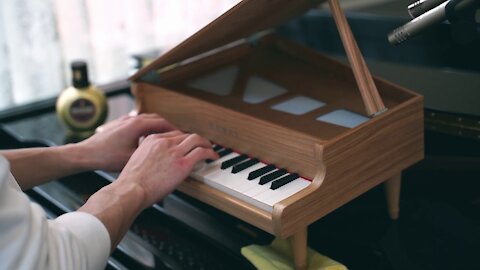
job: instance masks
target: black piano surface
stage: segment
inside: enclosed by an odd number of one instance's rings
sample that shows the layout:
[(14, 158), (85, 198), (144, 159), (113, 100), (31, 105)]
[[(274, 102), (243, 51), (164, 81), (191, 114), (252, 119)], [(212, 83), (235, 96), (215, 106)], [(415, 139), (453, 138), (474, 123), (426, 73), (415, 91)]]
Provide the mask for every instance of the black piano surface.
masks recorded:
[[(375, 188), (309, 226), (309, 247), (344, 264), (350, 269), (480, 269), (477, 259), (480, 249), (480, 182), (479, 141), (463, 139), (426, 131), (426, 159), (403, 173), (400, 220), (394, 222), (388, 219), (382, 185)], [(273, 237), (241, 221), (180, 193), (174, 193), (141, 214), (130, 229), (128, 239), (116, 249), (109, 260), (107, 269), (253, 269), (252, 265), (240, 255), (240, 247), (252, 244), (268, 244)], [(9, 113), (7, 117), (0, 117), (0, 148), (4, 149), (56, 145), (63, 144), (72, 140), (56, 117), (52, 100), (49, 106), (44, 104), (41, 109), (23, 110), (17, 115)], [(54, 217), (73, 210), (94, 192), (115, 179), (115, 175), (99, 171), (92, 171), (68, 177), (27, 191), (30, 198), (39, 203)], [(109, 95), (110, 119), (126, 114), (133, 108), (133, 99), (126, 90)]]

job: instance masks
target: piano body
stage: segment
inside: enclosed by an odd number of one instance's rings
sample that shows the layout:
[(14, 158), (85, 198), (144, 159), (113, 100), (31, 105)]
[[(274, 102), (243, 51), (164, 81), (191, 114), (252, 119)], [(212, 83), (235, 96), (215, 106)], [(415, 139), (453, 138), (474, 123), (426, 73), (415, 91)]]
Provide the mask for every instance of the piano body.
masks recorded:
[[(300, 14), (324, 1), (299, 0), (244, 0), (223, 15), (140, 71), (131, 78), (138, 111), (142, 113), (159, 113), (183, 130), (200, 134), (219, 145), (218, 149), (234, 149), (220, 161), (225, 161), (244, 155), (237, 163), (255, 159), (254, 164), (247, 173), (232, 174), (230, 167), (222, 172), (221, 162), (205, 164), (211, 171), (190, 178), (179, 187), (180, 191), (279, 237), (292, 239), (296, 268), (304, 268), (306, 264), (306, 242), (308, 225), (379, 184), (385, 182), (390, 216), (396, 219), (398, 211), (401, 171), (423, 158), (423, 97), (379, 78), (372, 78), (355, 42), (337, 0), (328, 0), (337, 24), (351, 67), (302, 46), (276, 36), (267, 29), (287, 19)], [(260, 189), (277, 198), (258, 203), (263, 195), (242, 193), (259, 185), (262, 180), (243, 180), (249, 188), (237, 190), (238, 184), (223, 186), (222, 178), (231, 183), (229, 176), (246, 178), (248, 173), (273, 164), (274, 172), (281, 171), (273, 180), (290, 176), (289, 180), (274, 191), (270, 181)], [(303, 183), (285, 196), (274, 195), (299, 181)]]

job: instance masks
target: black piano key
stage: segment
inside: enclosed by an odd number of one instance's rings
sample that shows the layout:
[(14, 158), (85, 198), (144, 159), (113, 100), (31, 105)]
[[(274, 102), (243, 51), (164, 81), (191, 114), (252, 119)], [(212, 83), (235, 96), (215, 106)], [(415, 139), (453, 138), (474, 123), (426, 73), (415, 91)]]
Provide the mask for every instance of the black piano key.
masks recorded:
[(261, 185), (263, 185), (278, 178), (279, 177), (285, 175), (283, 174), (287, 174), (287, 172), (285, 169), (281, 169), (276, 171), (275, 171), (261, 177), (259, 183)]
[(226, 169), (231, 167), (249, 158), (248, 157), (247, 155), (240, 155), (238, 156), (233, 158), (225, 161), (221, 164), (221, 169)]
[(265, 165), (267, 166), (258, 169), (254, 171), (250, 172), (247, 179), (250, 180), (252, 180), (265, 174), (275, 169), (275, 166), (273, 165)]
[(258, 163), (259, 161), (256, 159), (252, 159), (245, 161), (241, 163), (234, 165), (232, 169), (232, 173), (235, 174)]
[(227, 149), (224, 149), (219, 152), (218, 153), (219, 157), (221, 158), (233, 152), (231, 149), (225, 148)]
[[(212, 149), (219, 155), (219, 159), (220, 158), (226, 155), (231, 153), (233, 151), (230, 149), (226, 149), (221, 146), (217, 145)], [(207, 159), (205, 162), (208, 164), (213, 162), (215, 160)]]
[[(220, 148), (224, 150), (220, 150), (216, 153), (220, 156), (218, 157), (221, 158), (233, 152), (233, 150), (226, 148)], [(207, 159), (206, 162), (208, 164), (214, 161), (214, 160)]]
[(299, 175), (295, 173), (294, 174), (290, 174), (282, 177), (272, 182), (270, 189), (275, 190), (295, 180), (299, 178)]

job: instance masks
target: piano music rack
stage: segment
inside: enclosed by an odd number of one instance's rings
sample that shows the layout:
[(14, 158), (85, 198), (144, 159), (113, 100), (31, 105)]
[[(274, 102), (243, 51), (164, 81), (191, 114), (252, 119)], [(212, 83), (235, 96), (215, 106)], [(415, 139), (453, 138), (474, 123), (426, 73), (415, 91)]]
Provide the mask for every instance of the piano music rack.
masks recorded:
[[(179, 187), (180, 191), (215, 207), (281, 238), (290, 238), (293, 248), (296, 269), (306, 268), (307, 232), (308, 225), (381, 183), (385, 183), (390, 217), (398, 218), (401, 171), (423, 158), (423, 99), (420, 95), (380, 79), (372, 77), (355, 41), (338, 1), (328, 0), (348, 57), (351, 67), (264, 30), (325, 1), (299, 0), (244, 0), (204, 28), (133, 76), (132, 92), (135, 96), (139, 112), (158, 113), (183, 130), (200, 134), (217, 143), (313, 179), (309, 187), (274, 205), (272, 213), (265, 211), (195, 180), (189, 179)], [(245, 102), (244, 96), (249, 77), (262, 77), (289, 91), (258, 103)], [(189, 82), (232, 67), (235, 73), (231, 90), (226, 93), (198, 89)], [(324, 102), (323, 106), (298, 115), (272, 109), (275, 105), (298, 96), (307, 97)], [(339, 110), (344, 110), (369, 119), (352, 127), (318, 121), (318, 117)]]

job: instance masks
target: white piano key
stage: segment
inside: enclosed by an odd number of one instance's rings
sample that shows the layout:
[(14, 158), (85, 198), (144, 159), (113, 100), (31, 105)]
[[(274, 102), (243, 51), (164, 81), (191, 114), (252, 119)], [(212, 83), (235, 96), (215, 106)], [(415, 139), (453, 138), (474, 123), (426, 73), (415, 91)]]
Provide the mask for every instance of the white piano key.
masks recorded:
[(243, 179), (245, 180), (241, 181), (240, 181), (235, 185), (229, 186), (234, 190), (239, 192), (243, 192), (249, 189), (258, 185), (260, 176), (256, 179), (250, 180), (248, 180), (248, 175), (252, 172), (256, 170), (264, 167), (268, 165), (265, 164), (260, 162), (256, 164), (236, 174)]
[[(275, 190), (270, 189), (272, 181), (263, 185), (258, 184), (261, 176), (249, 181), (248, 176), (251, 172), (266, 166), (267, 164), (260, 162), (235, 174), (232, 173), (232, 167), (222, 170), (221, 165), (223, 162), (241, 155), (233, 152), (210, 163), (206, 163), (203, 167), (193, 172), (191, 176), (197, 180), (202, 182), (211, 187), (234, 197), (251, 205), (269, 212), (273, 211), (273, 206), (278, 202), (292, 195), (308, 186), (311, 182), (302, 178), (297, 179)], [(279, 169), (267, 173), (271, 173)]]
[[(218, 185), (220, 185), (228, 189), (235, 190), (235, 187), (242, 185), (249, 185), (254, 188), (255, 184), (252, 184), (250, 180), (247, 179), (249, 173), (252, 171), (265, 166), (265, 164), (259, 163), (236, 174), (231, 173), (231, 168), (214, 172), (211, 173), (205, 176), (207, 182), (214, 182)], [(257, 183), (258, 185), (258, 180)]]
[[(269, 189), (261, 193), (254, 196), (254, 199), (269, 205), (274, 205), (274, 204), (287, 198), (301, 190), (307, 187), (311, 182), (303, 178), (299, 178), (275, 190)], [(267, 184), (269, 187), (271, 186)]]
[(244, 184), (250, 184), (251, 188), (259, 184), (257, 179), (257, 184), (250, 183), (251, 181), (247, 179), (249, 173), (261, 167), (265, 166), (265, 164), (256, 164), (256, 165), (246, 169), (236, 174), (231, 173), (231, 168), (224, 170), (217, 171), (205, 176), (205, 184), (213, 187), (226, 193), (243, 200), (249, 200), (249, 196), (247, 196), (242, 193), (235, 190), (234, 187)]
[(273, 208), (271, 207), (274, 205), (268, 205), (264, 203), (259, 201), (252, 197), (245, 194), (229, 188), (223, 185), (218, 182), (210, 181), (206, 180), (205, 184), (212, 187), (225, 193), (241, 200), (254, 206), (269, 212), (271, 212)]
[[(258, 184), (260, 177), (258, 177), (255, 181), (257, 184), (253, 187), (245, 191), (244, 194), (250, 197), (253, 197), (269, 189), (270, 189), (271, 182), (267, 183), (263, 185)], [(280, 169), (276, 169), (273, 171), (268, 173), (272, 173), (277, 171)]]
[(216, 171), (221, 170), (220, 167), (222, 162), (238, 156), (239, 154), (233, 152), (229, 154), (210, 163), (207, 163), (206, 166), (205, 166), (200, 169), (196, 171), (192, 172), (191, 176), (195, 179), (199, 181), (204, 182), (204, 177), (209, 174)]
[[(263, 167), (267, 165), (263, 163), (258, 163), (253, 166), (242, 171), (236, 174), (231, 173), (231, 170), (223, 170), (215, 172), (205, 176), (205, 184), (248, 203), (266, 211), (272, 211), (272, 206), (266, 205), (253, 198), (253, 196), (238, 191), (236, 188), (247, 190), (255, 190), (255, 192), (259, 192), (269, 186), (268, 184), (264, 186), (259, 185), (259, 181), (260, 177), (256, 179), (252, 180), (247, 179), (249, 173)], [(242, 188), (238, 187), (242, 186)]]

